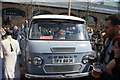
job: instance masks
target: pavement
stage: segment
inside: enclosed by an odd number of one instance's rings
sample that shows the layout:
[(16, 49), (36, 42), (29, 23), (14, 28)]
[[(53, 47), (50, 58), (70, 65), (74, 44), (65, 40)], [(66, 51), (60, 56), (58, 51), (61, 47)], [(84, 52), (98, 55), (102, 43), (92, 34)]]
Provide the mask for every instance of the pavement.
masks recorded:
[[(26, 68), (24, 67), (20, 67), (21, 77), (21, 78), (17, 80), (95, 80), (90, 78), (92, 77), (87, 76), (89, 77), (84, 77), (72, 79), (42, 79), (44, 78), (40, 79), (42, 78), (36, 79), (30, 79), (26, 78), (24, 74), (26, 73)], [(0, 80), (2, 80), (2, 59), (0, 59)]]
[(2, 59), (0, 57), (0, 80), (2, 79)]
[(21, 75), (20, 74), (21, 79), (19, 80), (27, 80), (27, 78), (25, 78), (26, 68), (24, 67), (20, 67), (20, 71)]

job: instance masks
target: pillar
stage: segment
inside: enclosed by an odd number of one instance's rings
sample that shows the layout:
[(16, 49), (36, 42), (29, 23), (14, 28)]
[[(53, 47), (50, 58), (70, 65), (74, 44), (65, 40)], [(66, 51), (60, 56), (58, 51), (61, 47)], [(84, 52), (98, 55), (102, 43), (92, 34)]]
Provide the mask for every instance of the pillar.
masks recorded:
[(0, 27), (2, 24), (2, 2), (0, 0)]

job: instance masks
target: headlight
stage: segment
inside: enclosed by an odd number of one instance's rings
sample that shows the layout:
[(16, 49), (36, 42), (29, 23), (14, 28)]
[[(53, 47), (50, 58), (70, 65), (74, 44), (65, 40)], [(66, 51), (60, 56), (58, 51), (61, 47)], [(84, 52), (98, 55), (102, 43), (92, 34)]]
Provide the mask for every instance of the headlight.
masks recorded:
[(82, 57), (82, 63), (84, 64), (88, 63), (88, 55), (86, 55)]
[(96, 53), (97, 52), (94, 51), (90, 52), (86, 55), (82, 57), (82, 63), (84, 64), (89, 63), (87, 62), (93, 63), (97, 57)]
[(34, 65), (38, 66), (42, 64), (43, 63), (43, 59), (40, 57), (35, 57), (33, 60)]

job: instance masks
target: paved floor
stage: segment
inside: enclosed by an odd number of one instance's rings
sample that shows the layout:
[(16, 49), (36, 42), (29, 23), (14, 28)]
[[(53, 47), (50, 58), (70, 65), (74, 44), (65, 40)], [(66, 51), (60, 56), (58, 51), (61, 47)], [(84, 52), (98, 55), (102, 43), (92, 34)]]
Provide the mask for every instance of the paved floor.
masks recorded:
[[(39, 79), (41, 78), (37, 79), (29, 79), (25, 78), (24, 73), (25, 75), (26, 69), (27, 68), (22, 67), (20, 68), (21, 74), (21, 78), (18, 80), (94, 80), (96, 79), (92, 79), (92, 78), (88, 76), (88, 77), (81, 78), (69, 79)], [(1, 80), (2, 76), (2, 60), (0, 58), (0, 80)]]
[(2, 79), (2, 59), (0, 57), (0, 80)]

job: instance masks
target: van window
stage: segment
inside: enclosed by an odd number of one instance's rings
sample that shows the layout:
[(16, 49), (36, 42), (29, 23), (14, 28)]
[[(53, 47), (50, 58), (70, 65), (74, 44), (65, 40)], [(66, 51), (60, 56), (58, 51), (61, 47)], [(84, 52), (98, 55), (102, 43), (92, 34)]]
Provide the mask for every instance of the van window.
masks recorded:
[(58, 21), (47, 21), (41, 20), (43, 21), (39, 20), (41, 21), (35, 21), (31, 22), (30, 32), (29, 39), (33, 39), (46, 40), (88, 40), (88, 35), (87, 37), (88, 33), (87, 35), (86, 25), (82, 23), (78, 23), (77, 21), (77, 23), (67, 22), (62, 22), (64, 21), (61, 22), (57, 20)]

